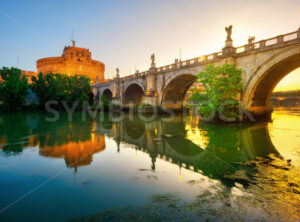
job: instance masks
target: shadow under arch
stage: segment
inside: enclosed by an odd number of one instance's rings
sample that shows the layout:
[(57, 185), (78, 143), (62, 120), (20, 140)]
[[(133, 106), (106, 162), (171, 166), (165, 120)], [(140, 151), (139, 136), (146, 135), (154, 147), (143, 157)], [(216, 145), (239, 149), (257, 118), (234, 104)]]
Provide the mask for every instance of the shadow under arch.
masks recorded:
[(144, 138), (145, 138), (145, 131), (146, 131), (144, 122), (142, 121), (136, 116), (133, 117), (133, 120), (130, 120), (128, 116), (126, 116), (123, 121), (122, 124), (124, 134), (123, 139), (125, 139), (125, 141), (130, 143), (130, 142), (136, 145), (140, 144), (142, 143)]
[[(208, 123), (199, 123), (199, 129), (203, 131), (208, 139), (208, 143), (206, 147), (201, 147), (184, 136), (169, 138), (164, 139), (164, 152), (165, 158), (182, 167), (196, 171), (199, 171), (203, 174), (211, 178), (220, 180), (225, 184), (232, 187), (236, 181), (242, 183), (246, 186), (251, 182), (251, 173), (255, 170), (254, 167), (248, 164), (244, 164), (259, 157), (266, 158), (271, 154), (280, 157), (279, 153), (274, 146), (270, 138), (267, 123), (262, 123), (251, 125), (226, 125), (222, 126)], [(234, 179), (227, 177), (239, 171), (247, 172), (248, 178), (236, 178)]]
[(183, 102), (187, 91), (190, 87), (195, 81), (196, 80), (196, 76), (192, 74), (181, 74), (170, 80), (170, 81), (166, 86), (163, 92), (161, 104), (161, 107), (166, 109), (170, 109), (177, 110), (182, 109)]
[(112, 99), (113, 94), (112, 94), (111, 90), (107, 88), (107, 89), (104, 90), (101, 96), (101, 97), (104, 96), (105, 96), (108, 101), (111, 101)]
[(138, 104), (143, 102), (144, 101), (144, 97), (145, 93), (143, 88), (138, 84), (134, 83), (132, 83), (125, 89), (123, 97), (123, 101), (122, 101), (124, 106), (127, 106), (131, 104)]
[[(266, 158), (271, 154), (280, 157), (280, 155), (272, 143), (270, 137), (267, 123), (235, 125), (223, 125), (199, 122), (193, 125), (194, 129), (202, 131), (208, 139), (205, 146), (198, 146), (195, 141), (187, 137), (188, 131), (191, 128), (186, 127), (188, 121), (181, 116), (176, 116), (174, 120), (170, 122), (162, 120), (164, 118), (158, 118), (150, 123), (146, 123), (140, 120), (131, 121), (126, 118), (119, 124), (120, 130), (115, 130), (120, 133), (123, 142), (134, 145), (134, 148), (149, 154), (151, 161), (152, 170), (156, 170), (156, 158), (163, 159), (177, 165), (181, 168), (185, 168), (197, 172), (214, 179), (218, 179), (228, 186), (233, 186), (235, 182), (243, 183), (246, 187), (251, 181), (251, 176), (255, 171), (255, 167), (249, 164), (245, 164), (259, 157)], [(227, 177), (241, 171), (247, 172), (248, 178), (229, 178)]]
[(269, 107), (269, 103), (273, 91), (276, 86), (280, 81), (280, 80), (286, 76), (294, 70), (300, 67), (300, 44), (297, 46), (286, 50), (275, 55), (259, 67), (254, 73), (246, 84), (242, 96), (242, 107), (243, 107), (257, 116), (262, 115), (266, 115), (270, 113)]
[[(168, 121), (161, 116), (150, 122), (145, 122), (141, 120), (136, 116), (133, 120), (126, 117), (118, 124), (114, 124), (116, 129), (110, 135), (113, 139), (120, 138), (120, 141), (132, 145), (131, 148), (150, 154), (152, 170), (156, 170), (157, 158), (162, 159), (179, 166), (179, 168), (184, 168), (198, 172), (211, 178), (219, 180), (229, 186), (233, 186), (236, 181), (246, 186), (252, 181), (252, 176), (256, 170), (255, 166), (249, 163), (259, 157), (268, 159), (271, 154), (281, 158), (281, 156), (274, 146), (270, 137), (267, 121), (253, 124), (236, 124), (224, 125), (200, 122), (181, 115), (176, 115), (172, 121)], [(246, 172), (246, 178), (230, 178), (230, 176), (240, 172)], [(199, 131), (207, 139), (205, 145), (199, 145), (193, 138), (200, 141), (204, 138), (198, 135)], [(187, 136), (194, 132), (196, 137), (191, 138)]]

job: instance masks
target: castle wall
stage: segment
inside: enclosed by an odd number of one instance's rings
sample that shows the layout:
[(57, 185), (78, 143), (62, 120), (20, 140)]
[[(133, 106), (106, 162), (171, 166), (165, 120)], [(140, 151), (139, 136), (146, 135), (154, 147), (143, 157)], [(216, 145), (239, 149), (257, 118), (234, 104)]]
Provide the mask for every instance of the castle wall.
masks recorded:
[(37, 61), (37, 72), (39, 73), (41, 72), (45, 74), (52, 72), (53, 73), (58, 73), (65, 74), (70, 76), (78, 74), (78, 75), (82, 75), (90, 77), (91, 81), (95, 83), (98, 75), (100, 82), (105, 82), (104, 77), (105, 65), (101, 62), (91, 59), (91, 54), (88, 49), (79, 48), (74, 46), (72, 47), (66, 47), (61, 57), (54, 57), (44, 58)]
[(55, 57), (51, 58), (47, 58), (41, 59), (37, 61), (37, 70), (39, 74), (41, 72), (45, 74), (52, 72), (53, 73), (59, 73), (69, 75), (69, 76), (77, 74), (80, 75), (84, 75), (90, 77), (93, 82), (95, 82), (97, 77), (98, 76), (99, 76), (99, 80), (100, 82), (104, 82), (104, 75), (105, 67), (103, 63), (96, 61), (91, 61), (87, 62), (70, 60), (60, 57)]

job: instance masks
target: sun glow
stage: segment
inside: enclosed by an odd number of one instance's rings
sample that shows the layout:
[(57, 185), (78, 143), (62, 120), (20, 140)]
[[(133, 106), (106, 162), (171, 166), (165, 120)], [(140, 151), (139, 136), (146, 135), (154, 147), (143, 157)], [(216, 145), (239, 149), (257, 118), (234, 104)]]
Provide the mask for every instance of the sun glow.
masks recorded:
[(300, 68), (299, 68), (295, 70), (282, 79), (275, 88), (274, 91), (274, 92), (283, 91), (300, 90)]
[(209, 138), (206, 136), (206, 132), (202, 130), (198, 127), (199, 120), (197, 117), (196, 121), (192, 122), (192, 120), (186, 123), (185, 129), (186, 131), (186, 138), (191, 141), (197, 145), (202, 149), (205, 149), (207, 146), (209, 142)]

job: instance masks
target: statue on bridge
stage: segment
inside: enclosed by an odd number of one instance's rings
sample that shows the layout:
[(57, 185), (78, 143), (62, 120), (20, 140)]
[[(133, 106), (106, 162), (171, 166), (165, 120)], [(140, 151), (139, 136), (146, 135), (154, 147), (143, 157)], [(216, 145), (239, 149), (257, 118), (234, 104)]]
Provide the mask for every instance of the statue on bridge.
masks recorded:
[(154, 64), (155, 62), (155, 56), (154, 52), (151, 56), (151, 63)]
[(155, 55), (154, 52), (151, 56), (151, 68), (155, 68)]
[(252, 44), (254, 41), (255, 40), (255, 36), (249, 36), (248, 40), (248, 44)]
[(116, 68), (116, 78), (119, 78), (119, 68)]
[(226, 25), (225, 30), (227, 33), (227, 40), (233, 40), (231, 39), (232, 31), (232, 25), (228, 26), (227, 27)]
[(181, 60), (180, 61), (177, 57), (174, 62), (175, 68), (176, 66), (178, 70), (180, 68), (182, 63)]

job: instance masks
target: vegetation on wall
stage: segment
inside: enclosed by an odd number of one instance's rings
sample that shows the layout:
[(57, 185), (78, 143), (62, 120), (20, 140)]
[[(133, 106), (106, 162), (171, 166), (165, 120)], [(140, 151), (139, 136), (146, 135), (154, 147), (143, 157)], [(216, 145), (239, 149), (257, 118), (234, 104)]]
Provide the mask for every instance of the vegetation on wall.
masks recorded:
[(191, 89), (191, 97), (188, 99), (197, 103), (196, 107), (204, 118), (211, 118), (215, 119), (224, 118), (234, 118), (238, 117), (239, 111), (239, 104), (238, 97), (241, 92), (242, 88), (242, 69), (237, 69), (235, 65), (229, 64), (225, 64), (221, 66), (208, 65), (204, 71), (200, 72), (197, 76), (197, 81), (201, 83), (203, 87), (200, 89)]
[(29, 85), (26, 76), (22, 75), (21, 70), (16, 68), (11, 68), (3, 67), (0, 71), (1, 78), (0, 85), (0, 100), (2, 101), (1, 108), (2, 110), (9, 111), (20, 111), (25, 105), (25, 99), (28, 92)]

